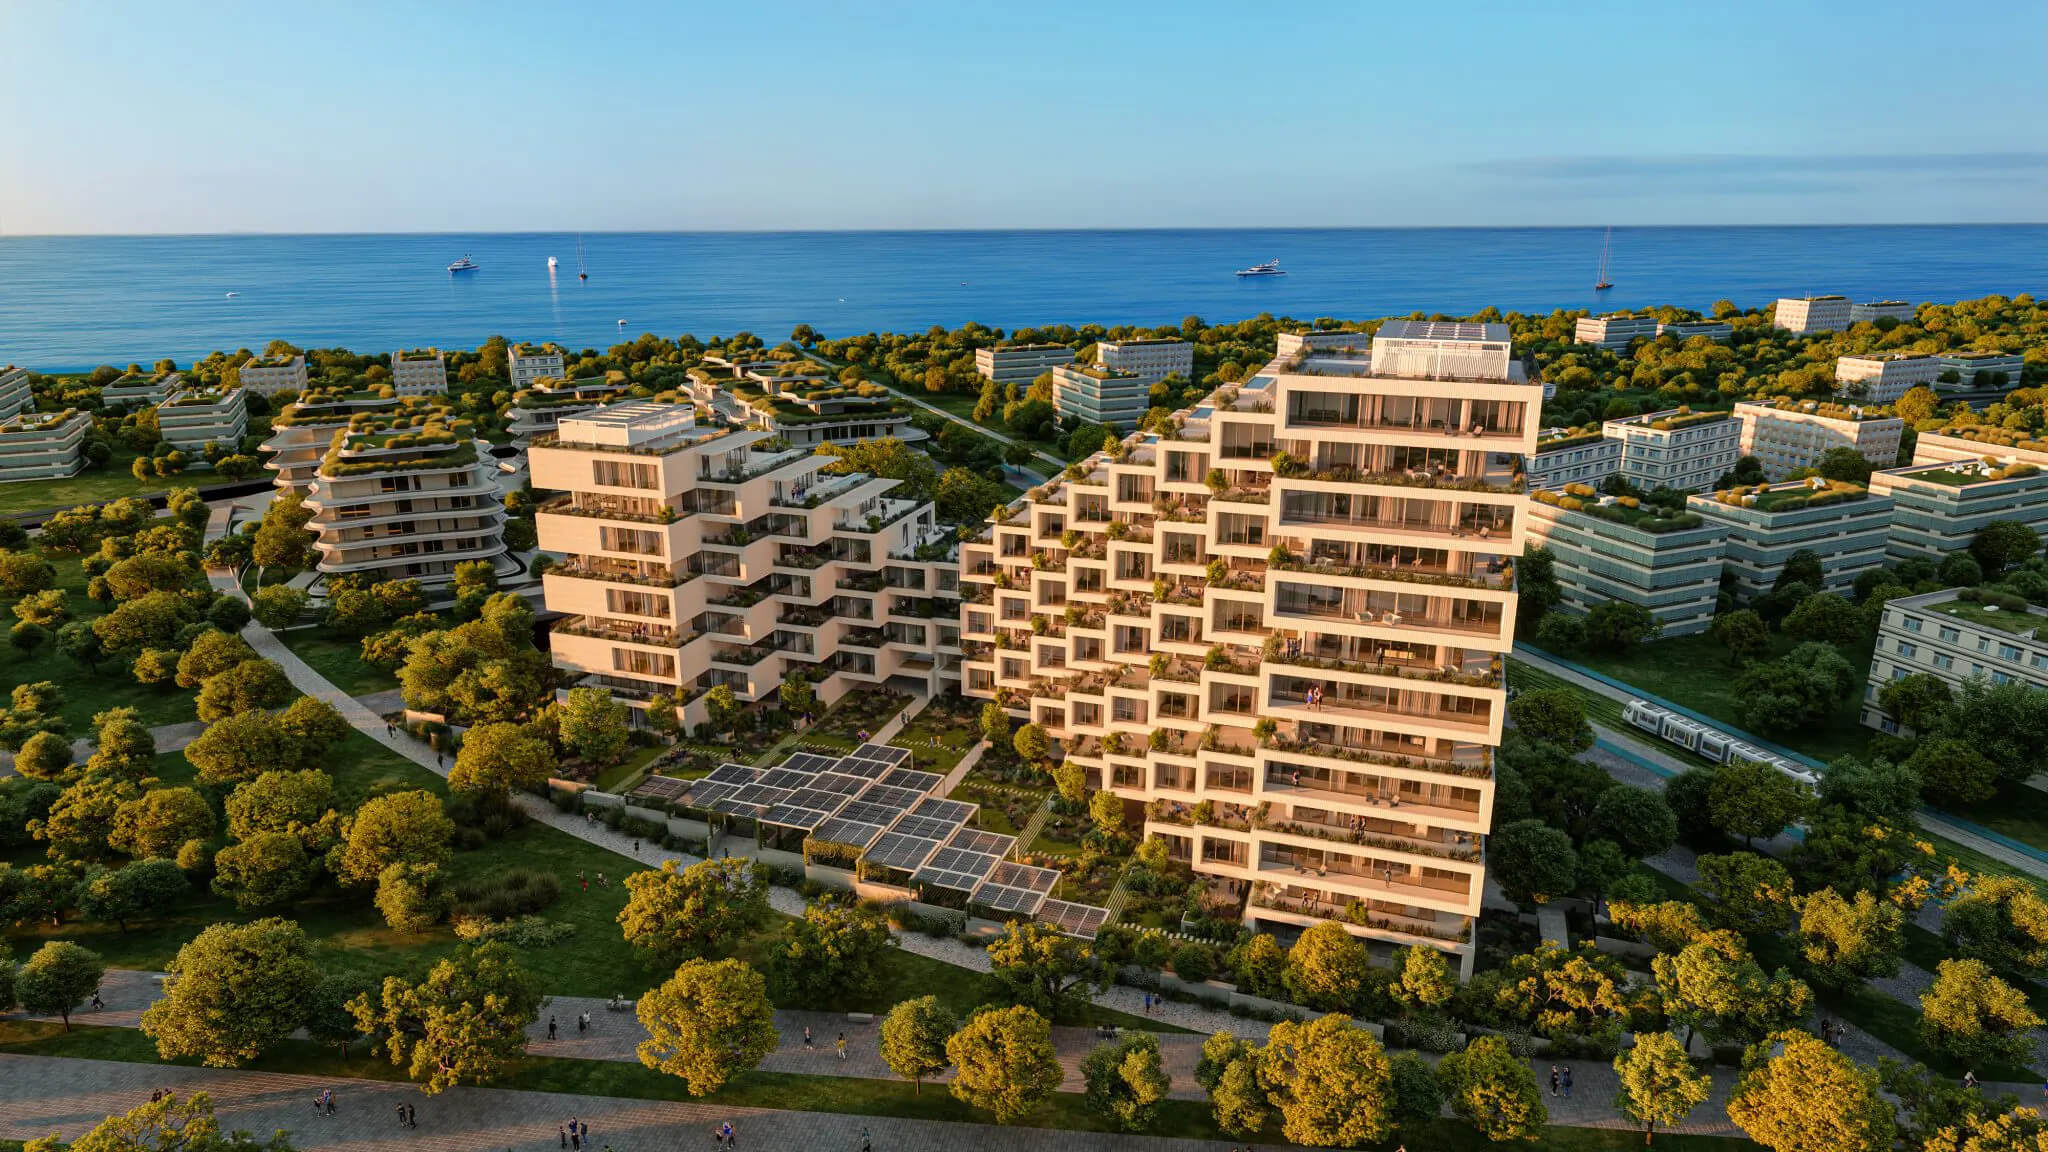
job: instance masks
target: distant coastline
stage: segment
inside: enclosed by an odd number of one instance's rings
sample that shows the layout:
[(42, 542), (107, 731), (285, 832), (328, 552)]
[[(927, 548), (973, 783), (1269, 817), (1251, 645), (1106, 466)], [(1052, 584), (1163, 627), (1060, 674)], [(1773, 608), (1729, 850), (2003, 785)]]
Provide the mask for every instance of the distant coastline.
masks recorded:
[[(1007, 328), (1049, 323), (1166, 324), (1191, 314), (1216, 322), (1262, 314), (1361, 318), (1429, 312), (1600, 310), (1666, 304), (1705, 309), (1721, 298), (1756, 307), (1778, 296), (1840, 291), (1857, 297), (1946, 301), (2048, 289), (2048, 224), (1641, 226), (1615, 229), (1613, 292), (1593, 293), (1600, 228), (1338, 228), (805, 232), (582, 233), (589, 282), (576, 280), (577, 233), (270, 234), (0, 238), (0, 360), (52, 373), (168, 357), (182, 361), (282, 338), (302, 346), (368, 349), (429, 344), (473, 348), (492, 334), (599, 349), (646, 332), (708, 336), (746, 330), (777, 340), (800, 322), (831, 335), (980, 323)], [(1291, 275), (1238, 280), (1232, 270), (1277, 257)], [(481, 270), (451, 279), (446, 263), (470, 252)]]

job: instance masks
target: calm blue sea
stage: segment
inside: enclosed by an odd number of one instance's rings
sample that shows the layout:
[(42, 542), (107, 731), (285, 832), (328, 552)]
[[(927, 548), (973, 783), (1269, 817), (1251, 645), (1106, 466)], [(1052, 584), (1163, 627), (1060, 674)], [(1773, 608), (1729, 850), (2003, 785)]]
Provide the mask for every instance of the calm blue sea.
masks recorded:
[[(1009, 328), (1050, 322), (1169, 323), (1191, 313), (1216, 322), (1260, 313), (1366, 318), (1417, 311), (1466, 313), (1491, 305), (1519, 311), (1662, 304), (1704, 307), (1721, 298), (1759, 306), (1781, 295), (1840, 292), (1857, 297), (1940, 301), (2048, 290), (2048, 226), (1633, 228), (1614, 231), (1610, 292), (1594, 297), (1600, 229), (1213, 230), (587, 234), (582, 240), (589, 280), (579, 282), (576, 234), (85, 237), (0, 237), (0, 362), (61, 371), (259, 346), (273, 339), (371, 352), (424, 344), (471, 348), (491, 334), (599, 348), (642, 333), (711, 335), (750, 329), (773, 342), (804, 321), (830, 336), (978, 322)], [(1233, 270), (1279, 258), (1288, 276), (1239, 280)], [(482, 269), (452, 277), (444, 266), (468, 253)]]

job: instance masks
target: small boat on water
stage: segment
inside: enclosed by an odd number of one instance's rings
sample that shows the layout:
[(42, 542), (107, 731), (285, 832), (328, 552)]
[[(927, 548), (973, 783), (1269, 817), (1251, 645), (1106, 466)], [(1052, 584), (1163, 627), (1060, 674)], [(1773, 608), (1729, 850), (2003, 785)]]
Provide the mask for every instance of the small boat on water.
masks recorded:
[(225, 298), (237, 298), (241, 293), (234, 291), (225, 292)]
[(454, 273), (478, 270), (478, 266), (466, 253), (465, 256), (447, 265), (447, 271)]
[(558, 259), (552, 255), (547, 258), (547, 266), (551, 273), (555, 271), (558, 266)]
[(1609, 264), (1611, 244), (1611, 226), (1606, 229), (1603, 239), (1598, 276), (1594, 289), (1598, 291), (1605, 291), (1611, 289), (1613, 285), (1609, 278)]
[(1279, 263), (1277, 259), (1253, 265), (1248, 268), (1239, 270), (1234, 274), (1239, 277), (1272, 276), (1286, 275), (1287, 273), (1279, 267)]

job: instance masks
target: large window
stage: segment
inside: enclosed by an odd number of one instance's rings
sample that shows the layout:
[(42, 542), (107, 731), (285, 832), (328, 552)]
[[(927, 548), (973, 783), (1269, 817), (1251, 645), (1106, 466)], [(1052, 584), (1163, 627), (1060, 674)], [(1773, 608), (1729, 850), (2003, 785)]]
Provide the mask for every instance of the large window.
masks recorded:
[(593, 461), (593, 482), (599, 487), (622, 487), (642, 489), (655, 489), (658, 485), (658, 469), (653, 463), (606, 460)]

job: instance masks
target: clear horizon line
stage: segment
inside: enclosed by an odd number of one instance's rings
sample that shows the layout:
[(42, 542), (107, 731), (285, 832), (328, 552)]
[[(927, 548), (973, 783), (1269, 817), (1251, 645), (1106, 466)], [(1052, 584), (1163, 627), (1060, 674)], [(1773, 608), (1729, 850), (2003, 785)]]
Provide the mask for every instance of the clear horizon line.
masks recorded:
[(370, 236), (547, 236), (574, 235), (835, 235), (1037, 233), (1236, 232), (1553, 231), (1617, 230), (1641, 231), (1776, 229), (1832, 230), (1894, 228), (2000, 228), (2048, 226), (2048, 219), (1968, 222), (1906, 221), (1859, 223), (1609, 224), (1522, 224), (1296, 225), (1205, 225), (966, 227), (770, 228), (700, 228), (511, 229), (471, 231), (445, 229), (375, 230), (258, 230), (171, 232), (0, 232), (0, 239), (192, 238)]

